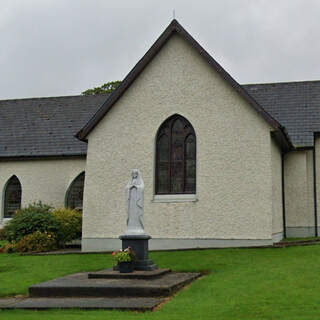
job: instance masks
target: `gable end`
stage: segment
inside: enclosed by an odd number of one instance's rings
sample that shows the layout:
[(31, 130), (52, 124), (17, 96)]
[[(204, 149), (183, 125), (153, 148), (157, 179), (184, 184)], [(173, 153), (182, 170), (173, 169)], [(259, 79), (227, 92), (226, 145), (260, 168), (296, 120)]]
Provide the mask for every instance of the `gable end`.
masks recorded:
[(250, 94), (239, 84), (222, 67), (178, 22), (175, 18), (142, 58), (129, 73), (118, 87), (108, 98), (101, 107), (80, 131), (75, 136), (80, 140), (87, 141), (87, 136), (108, 112), (116, 102), (130, 86), (139, 75), (167, 42), (172, 35), (176, 33), (188, 42), (209, 64), (213, 69), (239, 93), (241, 97), (245, 99), (267, 122), (274, 130), (273, 135), (283, 150), (288, 151), (293, 148), (291, 141), (284, 127), (262, 108)]

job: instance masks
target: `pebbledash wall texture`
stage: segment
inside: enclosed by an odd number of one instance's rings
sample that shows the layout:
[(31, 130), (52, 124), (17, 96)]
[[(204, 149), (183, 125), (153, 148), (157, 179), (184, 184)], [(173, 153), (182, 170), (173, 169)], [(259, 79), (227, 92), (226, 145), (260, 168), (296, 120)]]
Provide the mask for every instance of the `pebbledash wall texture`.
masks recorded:
[[(228, 245), (237, 246), (253, 244), (272, 244), (272, 236), (282, 232), (281, 175), (281, 152), (271, 139), (269, 125), (230, 85), (226, 83), (188, 43), (177, 35), (173, 35), (170, 39), (109, 112), (88, 136), (88, 145), (84, 202), (84, 213), (82, 247), (83, 251), (112, 249), (119, 245), (118, 237), (126, 231), (126, 213), (124, 188), (129, 179), (132, 168), (140, 168), (145, 184), (145, 229), (153, 238), (150, 244), (152, 249), (224, 246)], [(155, 142), (156, 133), (161, 123), (174, 114), (180, 114), (190, 121), (195, 130), (197, 141), (197, 190), (194, 198), (177, 197), (172, 202), (165, 196), (154, 196)]]
[(285, 189), (286, 211), (286, 223), (287, 237), (314, 236), (314, 227), (315, 219), (314, 215), (313, 176), (313, 150), (303, 150), (301, 151), (297, 151), (291, 152), (285, 155), (285, 166), (284, 170), (285, 174)]
[[(85, 158), (78, 159), (74, 158), (70, 159), (64, 159), (48, 160), (50, 159), (34, 160), (6, 161), (0, 161), (0, 190), (4, 190), (8, 180), (12, 175), (16, 175), (19, 179), (22, 189), (22, 206), (25, 206), (33, 202), (41, 200), (44, 203), (57, 207), (63, 207), (65, 204), (65, 198), (67, 190), (71, 183), (85, 168)], [(0, 193), (0, 194), (0, 202), (2, 206), (1, 210), (0, 227), (7, 221), (3, 218), (4, 192)]]

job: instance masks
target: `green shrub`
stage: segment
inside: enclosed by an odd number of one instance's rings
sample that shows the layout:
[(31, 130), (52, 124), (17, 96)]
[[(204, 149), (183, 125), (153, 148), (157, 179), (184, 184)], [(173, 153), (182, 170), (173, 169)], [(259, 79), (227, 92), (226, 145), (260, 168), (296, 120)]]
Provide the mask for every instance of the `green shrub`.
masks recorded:
[(13, 243), (6, 243), (2, 246), (0, 248), (0, 253), (14, 253), (16, 249), (16, 242), (11, 242)]
[(2, 241), (7, 239), (6, 233), (4, 229), (0, 229), (0, 241)]
[(61, 209), (56, 209), (51, 212), (55, 217), (59, 224), (59, 227), (56, 233), (58, 241), (60, 246), (64, 246), (68, 242), (77, 239), (81, 238), (82, 228), (82, 216), (81, 212), (73, 209), (67, 208), (59, 208)]
[(43, 232), (37, 231), (35, 232), (27, 235), (18, 242), (15, 247), (15, 251), (20, 252), (38, 252), (51, 251), (57, 248), (57, 240), (55, 234), (53, 233)]
[(36, 231), (45, 232), (50, 232), (54, 233), (58, 231), (59, 227), (59, 223), (54, 215), (51, 213), (52, 207), (51, 207), (40, 202), (31, 204), (26, 207), (16, 211), (12, 219), (5, 225), (4, 229), (6, 234), (7, 240), (12, 241), (19, 241), (28, 234), (32, 234)]

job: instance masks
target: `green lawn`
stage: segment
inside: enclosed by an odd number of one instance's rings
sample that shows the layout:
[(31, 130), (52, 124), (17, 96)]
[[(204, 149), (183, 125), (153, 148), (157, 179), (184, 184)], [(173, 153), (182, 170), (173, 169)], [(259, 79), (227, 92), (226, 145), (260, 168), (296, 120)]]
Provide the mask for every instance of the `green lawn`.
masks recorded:
[[(225, 249), (169, 252), (157, 252), (150, 255), (162, 267), (170, 267), (177, 271), (198, 271), (211, 270), (210, 274), (195, 282), (186, 290), (182, 291), (158, 311), (144, 313), (112, 311), (83, 311), (79, 310), (61, 311), (57, 310), (49, 311), (0, 311), (0, 319), (10, 320), (15, 319), (72, 319), (76, 320), (99, 319), (174, 320), (202, 319), (235, 320), (265, 319), (280, 320), (307, 320), (320, 318), (320, 246), (316, 245), (304, 247), (253, 249)], [(0, 259), (0, 296), (27, 294), (27, 289), (29, 285), (71, 273), (82, 271), (97, 270), (111, 266), (110, 255), (96, 254), (78, 255), (42, 256), (29, 256), (7, 255), (1, 254)]]

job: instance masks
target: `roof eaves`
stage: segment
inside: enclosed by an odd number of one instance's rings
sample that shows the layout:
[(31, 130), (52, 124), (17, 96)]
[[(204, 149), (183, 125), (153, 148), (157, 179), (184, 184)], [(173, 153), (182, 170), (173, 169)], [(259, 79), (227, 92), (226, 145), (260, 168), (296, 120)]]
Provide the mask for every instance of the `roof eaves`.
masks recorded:
[(292, 141), (288, 133), (286, 128), (280, 125), (279, 129), (275, 135), (275, 137), (277, 140), (283, 151), (286, 152), (292, 151), (296, 149), (292, 142)]

